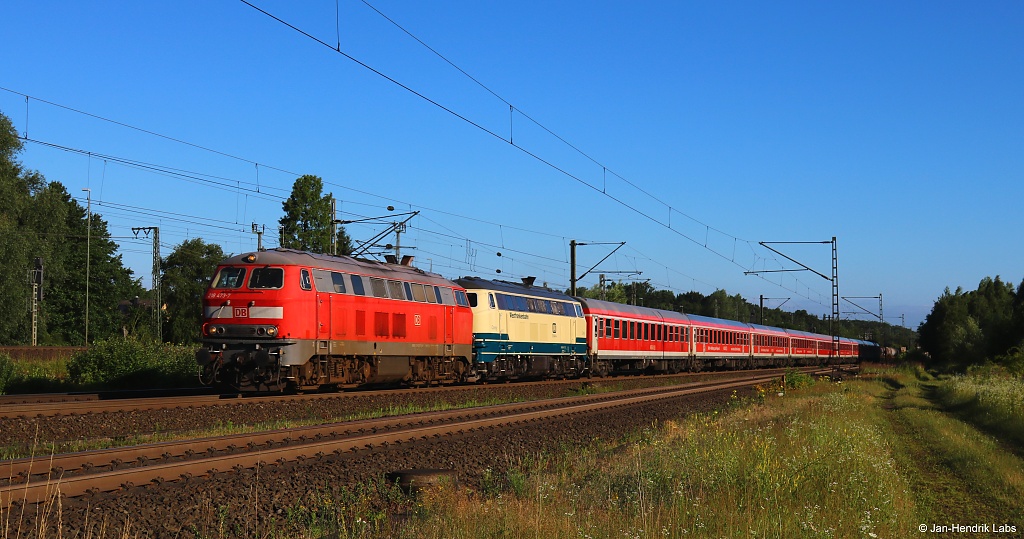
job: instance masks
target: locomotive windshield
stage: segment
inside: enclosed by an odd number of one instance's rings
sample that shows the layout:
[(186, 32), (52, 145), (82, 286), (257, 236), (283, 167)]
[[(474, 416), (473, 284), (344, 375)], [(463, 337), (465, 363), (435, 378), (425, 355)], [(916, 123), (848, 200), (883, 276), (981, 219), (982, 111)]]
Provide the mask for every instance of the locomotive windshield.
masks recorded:
[(283, 268), (267, 267), (261, 268), (254, 268), (249, 280), (248, 287), (251, 289), (275, 289), (283, 287), (284, 275)]
[(242, 267), (225, 267), (220, 270), (214, 280), (212, 287), (216, 289), (221, 289), (240, 288), (244, 281), (246, 269)]

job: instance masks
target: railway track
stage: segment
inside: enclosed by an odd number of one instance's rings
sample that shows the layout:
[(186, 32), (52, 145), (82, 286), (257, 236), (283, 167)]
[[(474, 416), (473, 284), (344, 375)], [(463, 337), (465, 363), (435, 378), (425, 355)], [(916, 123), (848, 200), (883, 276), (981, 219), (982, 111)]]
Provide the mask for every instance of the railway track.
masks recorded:
[[(279, 395), (257, 395), (242, 397), (237, 394), (218, 394), (202, 388), (196, 389), (150, 390), (92, 393), (12, 395), (0, 396), (0, 418), (51, 416), (98, 413), (111, 413), (132, 410), (153, 410), (233, 404), (243, 404), (250, 401), (272, 402), (299, 399), (333, 399), (356, 395), (371, 395), (379, 392), (398, 391), (414, 391), (418, 389), (389, 389)], [(716, 377), (742, 373), (782, 374), (790, 368), (730, 371), (695, 373), (684, 373), (676, 375), (632, 376), (623, 379), (671, 379), (671, 377)], [(478, 388), (482, 386), (471, 384), (425, 388), (421, 390), (440, 391), (457, 391)], [(566, 380), (548, 380), (517, 383), (526, 387), (541, 384), (586, 382), (586, 378)]]
[(183, 397), (216, 394), (211, 389), (203, 387), (195, 387), (193, 388), (158, 389), (123, 390), (94, 392), (54, 393), (20, 394), (0, 395), (0, 410), (5, 407), (20, 405), (72, 403), (78, 403), (100, 401), (110, 401), (167, 397)]
[[(618, 407), (639, 406), (653, 401), (676, 398), (697, 393), (749, 386), (778, 379), (778, 373), (757, 372), (735, 375), (728, 379), (611, 393), (464, 409), (456, 411), (434, 412), (211, 438), (49, 456), (49, 457), (0, 461), (0, 505), (5, 507), (15, 502), (34, 503), (51, 499), (54, 495), (77, 496), (92, 492), (112, 491), (150, 483), (157, 483), (268, 464), (338, 455), (397, 444), (410, 444), (482, 430), (506, 428), (532, 421), (557, 419), (579, 414), (596, 413)], [(817, 374), (830, 374), (832, 369), (810, 368), (803, 371)]]

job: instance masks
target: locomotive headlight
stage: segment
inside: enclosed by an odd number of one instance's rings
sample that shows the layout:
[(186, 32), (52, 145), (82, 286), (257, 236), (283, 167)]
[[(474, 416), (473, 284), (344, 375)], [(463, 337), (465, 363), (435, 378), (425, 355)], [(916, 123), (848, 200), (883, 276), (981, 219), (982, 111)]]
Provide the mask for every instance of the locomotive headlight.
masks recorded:
[(271, 326), (266, 329), (267, 336), (273, 337), (277, 336), (278, 332), (278, 328), (275, 326)]
[(223, 326), (219, 326), (214, 328), (213, 329), (214, 334), (218, 334), (222, 335), (225, 334), (225, 329)]
[(256, 332), (257, 336), (262, 336), (266, 334), (267, 333), (267, 329), (263, 327), (257, 327)]

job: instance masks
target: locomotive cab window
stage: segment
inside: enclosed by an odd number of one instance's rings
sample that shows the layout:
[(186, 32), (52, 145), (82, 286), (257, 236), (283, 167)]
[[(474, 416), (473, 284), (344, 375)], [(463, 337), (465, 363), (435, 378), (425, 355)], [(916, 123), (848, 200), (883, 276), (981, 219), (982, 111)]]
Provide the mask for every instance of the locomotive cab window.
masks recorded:
[(440, 295), (440, 299), (439, 303), (446, 305), (456, 305), (454, 291), (452, 288), (444, 287), (437, 287), (436, 289), (438, 290)]
[(311, 290), (312, 284), (310, 274), (307, 269), (302, 269), (300, 273), (300, 288), (303, 290)]
[(284, 277), (284, 273), (283, 268), (277, 267), (265, 267), (261, 268), (254, 268), (248, 282), (249, 289), (279, 289), (283, 287)]
[(244, 280), (246, 268), (225, 267), (219, 271), (214, 281), (213, 288), (218, 289), (223, 289), (240, 288)]

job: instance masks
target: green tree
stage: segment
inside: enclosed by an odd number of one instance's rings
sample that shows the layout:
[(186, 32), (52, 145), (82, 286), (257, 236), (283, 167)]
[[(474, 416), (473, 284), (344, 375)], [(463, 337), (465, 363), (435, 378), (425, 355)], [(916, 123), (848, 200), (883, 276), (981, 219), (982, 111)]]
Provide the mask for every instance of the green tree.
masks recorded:
[(919, 327), (919, 341), (922, 349), (930, 355), (932, 366), (945, 370), (961, 370), (970, 365), (981, 361), (984, 355), (984, 338), (977, 320), (971, 314), (971, 292), (964, 292), (959, 286), (952, 294), (947, 287), (935, 304), (932, 310)]
[(203, 315), (202, 298), (218, 263), (226, 257), (219, 245), (205, 243), (200, 237), (185, 241), (177, 246), (172, 253), (162, 260), (162, 268), (161, 293), (166, 306), (167, 321), (164, 326), (163, 334), (165, 341), (182, 344), (199, 341)]
[[(284, 216), (279, 220), (280, 230), (280, 243), (282, 247), (318, 253), (331, 253), (332, 224), (331, 205), (332, 194), (323, 195), (323, 181), (319, 176), (305, 175), (295, 181), (290, 197), (283, 204)], [(339, 226), (337, 237), (337, 254), (347, 255), (352, 252), (351, 240), (343, 228)]]
[(577, 287), (577, 297), (595, 299), (602, 299), (607, 301), (625, 304), (629, 303), (628, 299), (627, 290), (625, 286), (621, 283), (607, 283), (602, 294), (601, 285), (595, 285), (591, 288), (583, 287)]
[[(10, 120), (0, 112), (0, 206), (0, 280), (0, 343), (9, 344), (27, 343), (31, 340), (30, 286), (28, 276), (36, 258), (41, 258), (44, 266), (43, 300), (40, 304), (38, 332), (39, 342), (45, 344), (81, 344), (84, 338), (85, 312), (85, 283), (87, 220), (86, 209), (71, 198), (60, 182), (49, 182), (38, 172), (26, 170), (16, 158), (23, 146)], [(132, 296), (141, 289), (116, 254), (117, 245), (110, 240), (106, 224), (97, 214), (91, 221), (89, 339), (106, 337), (120, 331), (120, 313), (117, 308), (118, 301)]]
[(50, 281), (44, 307), (47, 314), (47, 326), (54, 344), (80, 344), (84, 341), (86, 261), (88, 252), (89, 294), (89, 342), (122, 335), (124, 331), (124, 315), (119, 306), (121, 301), (145, 294), (139, 279), (134, 277), (132, 270), (124, 266), (121, 255), (117, 254), (118, 246), (110, 237), (106, 222), (100, 214), (93, 213), (90, 219), (85, 208), (63, 191), (63, 186), (54, 181), (50, 186), (63, 192), (67, 206), (66, 221), (66, 233), (61, 247), (52, 250), (53, 255), (47, 265)]
[(0, 343), (9, 344), (26, 342), (29, 335), (29, 317), (27, 308), (30, 290), (27, 278), (30, 248), (22, 234), (21, 218), (30, 201), (31, 191), (20, 162), (16, 158), (24, 146), (9, 118), (0, 113), (0, 202), (0, 251), (3, 255), (0, 259)]

